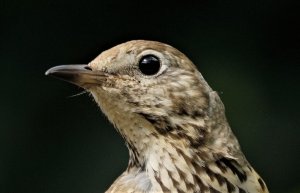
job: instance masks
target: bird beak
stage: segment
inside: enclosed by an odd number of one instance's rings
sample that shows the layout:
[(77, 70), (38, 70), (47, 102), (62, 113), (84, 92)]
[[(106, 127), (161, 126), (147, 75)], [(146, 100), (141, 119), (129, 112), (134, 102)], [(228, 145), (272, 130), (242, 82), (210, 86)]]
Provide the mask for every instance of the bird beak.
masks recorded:
[(53, 67), (46, 71), (45, 75), (48, 76), (48, 75), (68, 82), (79, 86), (83, 88), (89, 88), (92, 86), (98, 85), (102, 83), (106, 78), (105, 74), (103, 72), (97, 71), (92, 71), (92, 69), (87, 65), (59, 65), (61, 66), (57, 66)]

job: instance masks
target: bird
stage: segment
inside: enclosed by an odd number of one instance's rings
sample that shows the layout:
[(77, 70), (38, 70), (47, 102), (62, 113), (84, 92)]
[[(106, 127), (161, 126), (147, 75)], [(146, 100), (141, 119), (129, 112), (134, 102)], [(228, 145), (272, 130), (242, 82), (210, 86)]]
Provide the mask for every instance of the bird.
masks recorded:
[(238, 141), (231, 129), (226, 117), (224, 106), (217, 92), (210, 87), (194, 63), (184, 54), (170, 45), (156, 41), (144, 40), (131, 40), (113, 47), (101, 53), (93, 60), (87, 64), (75, 65), (60, 65), (51, 68), (44, 74), (69, 82), (85, 89), (94, 99), (100, 108), (122, 137), (129, 151), (129, 160), (127, 168), (112, 184), (105, 193), (268, 193), (268, 188), (263, 180), (247, 160), (241, 149)]

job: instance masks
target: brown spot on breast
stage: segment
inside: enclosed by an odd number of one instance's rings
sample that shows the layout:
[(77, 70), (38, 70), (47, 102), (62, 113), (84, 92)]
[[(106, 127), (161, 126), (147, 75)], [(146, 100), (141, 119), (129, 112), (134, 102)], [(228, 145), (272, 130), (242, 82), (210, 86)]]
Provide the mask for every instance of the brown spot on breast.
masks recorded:
[(210, 193), (221, 193), (221, 192), (217, 190), (212, 187), (209, 187), (209, 189)]
[(265, 184), (261, 178), (259, 178), (258, 181), (263, 191), (265, 191), (266, 187)]
[(235, 186), (225, 178), (226, 180), (226, 182), (228, 193), (231, 193), (235, 191)]
[(202, 181), (199, 176), (195, 175), (193, 175), (193, 178), (196, 183), (200, 188), (200, 192), (205, 192), (209, 190), (209, 187), (205, 185)]
[(134, 167), (141, 167), (141, 165), (138, 159), (139, 155), (138, 151), (137, 150), (133, 144), (132, 146), (132, 143), (127, 142), (126, 144), (129, 150), (130, 158), (127, 170), (129, 170)]
[(186, 173), (181, 170), (177, 167), (176, 168), (180, 177), (180, 180), (184, 181), (186, 186), (187, 190), (193, 190), (195, 188), (195, 184), (194, 184), (187, 180), (186, 175)]
[(182, 171), (182, 170), (177, 167), (176, 168), (181, 179), (184, 180), (186, 179), (186, 173)]
[(249, 165), (247, 165), (247, 166), (251, 172), (253, 171), (251, 166)]
[(204, 167), (200, 166), (197, 161), (193, 160), (192, 159), (191, 163), (195, 170), (197, 174), (199, 174), (203, 172), (204, 172)]
[(243, 189), (239, 187), (239, 189), (238, 187), (239, 193), (245, 193), (247, 192)]
[(227, 169), (220, 161), (219, 159), (217, 162), (216, 160), (216, 164), (219, 169), (220, 169), (222, 173), (224, 173), (228, 170)]
[(187, 164), (189, 165), (191, 162), (192, 161), (191, 158), (188, 157), (181, 149), (174, 147), (179, 156), (182, 156)]
[(164, 192), (170, 192), (170, 191), (162, 182), (160, 178), (159, 179), (157, 172), (155, 175), (155, 178), (158, 183), (163, 191)]
[(205, 169), (206, 174), (209, 176), (212, 181), (214, 181), (215, 178), (218, 182), (221, 187), (226, 181), (225, 177), (222, 176), (222, 175), (215, 173), (208, 168), (208, 166), (206, 166)]
[(246, 174), (239, 165), (236, 160), (230, 160), (225, 158), (221, 158), (220, 161), (226, 165), (235, 175), (237, 175), (240, 181), (243, 182), (247, 180), (247, 176)]

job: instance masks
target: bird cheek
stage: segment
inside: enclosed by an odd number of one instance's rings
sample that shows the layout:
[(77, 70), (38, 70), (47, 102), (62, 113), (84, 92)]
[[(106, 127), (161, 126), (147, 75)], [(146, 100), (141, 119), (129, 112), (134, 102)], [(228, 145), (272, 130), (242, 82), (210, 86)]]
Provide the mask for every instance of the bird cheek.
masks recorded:
[(115, 96), (120, 95), (120, 90), (116, 88), (112, 87), (103, 86), (102, 89), (106, 95)]

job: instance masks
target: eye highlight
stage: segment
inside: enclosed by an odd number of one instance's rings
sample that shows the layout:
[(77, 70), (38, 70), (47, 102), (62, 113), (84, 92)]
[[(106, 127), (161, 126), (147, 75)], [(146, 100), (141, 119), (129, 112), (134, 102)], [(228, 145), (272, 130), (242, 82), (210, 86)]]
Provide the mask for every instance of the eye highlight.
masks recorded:
[(159, 71), (161, 67), (161, 63), (158, 57), (157, 57), (153, 55), (146, 55), (142, 57), (139, 62), (139, 69), (144, 75), (148, 75), (148, 76), (157, 74)]

